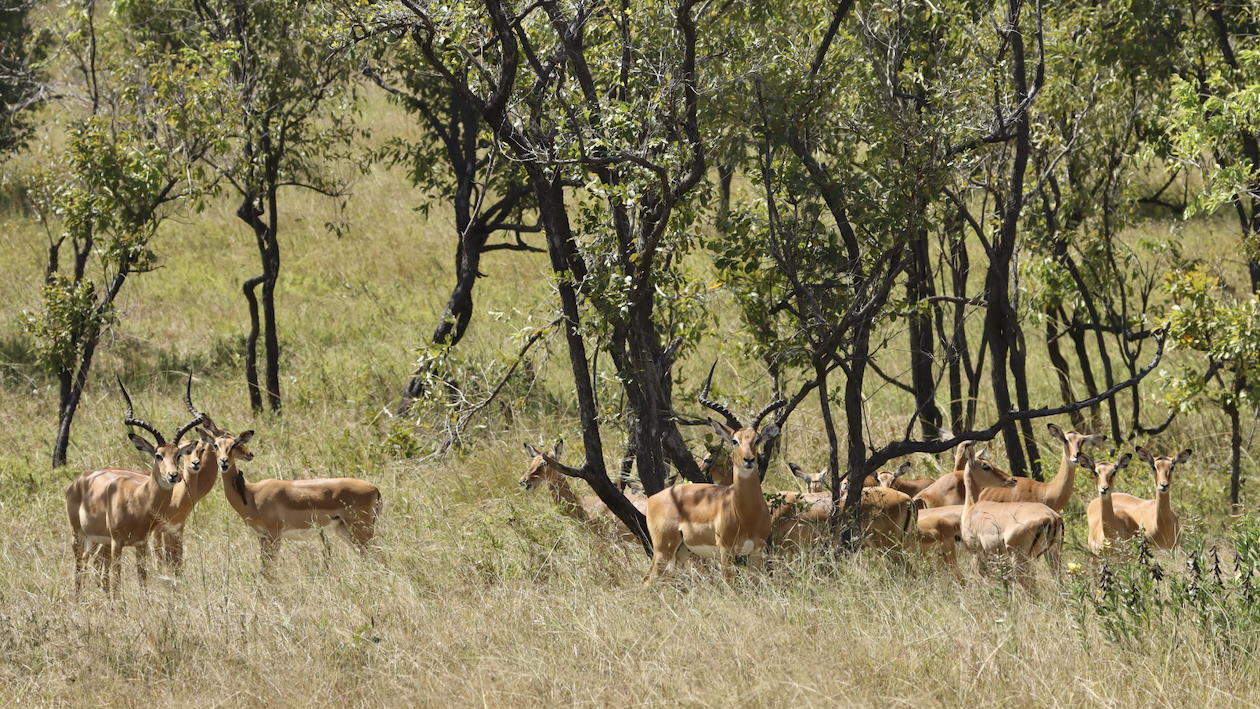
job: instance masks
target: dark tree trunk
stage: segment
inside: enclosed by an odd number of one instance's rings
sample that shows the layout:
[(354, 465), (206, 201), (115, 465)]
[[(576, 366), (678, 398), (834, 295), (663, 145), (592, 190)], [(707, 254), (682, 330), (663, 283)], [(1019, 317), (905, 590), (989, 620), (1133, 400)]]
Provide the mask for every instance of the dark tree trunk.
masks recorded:
[[(861, 535), (860, 518), (860, 506), (863, 484), (868, 472), (863, 409), (863, 391), (865, 370), (867, 366), (869, 351), (870, 323), (859, 323), (854, 328), (852, 350), (848, 359), (849, 363), (848, 376), (845, 386), (845, 398), (847, 441), (847, 466), (848, 490), (845, 502), (845, 518), (842, 526), (840, 542), (841, 548), (852, 549), (860, 542)], [(834, 487), (839, 476), (833, 475), (833, 500), (838, 500), (838, 489)]]
[[(1099, 392), (1097, 383), (1092, 370), (1092, 363), (1087, 346), (1084, 329), (1080, 327), (1078, 322), (1074, 322), (1068, 326), (1068, 334), (1072, 339), (1080, 368), (1083, 383), (1086, 389), (1087, 398), (1095, 398)], [(1101, 408), (1098, 404), (1088, 409), (1090, 413), (1089, 432), (1097, 432), (1101, 427)]]
[(942, 418), (935, 399), (936, 385), (933, 369), (935, 353), (932, 319), (932, 311), (921, 312), (915, 305), (935, 294), (928, 250), (928, 234), (926, 230), (920, 230), (909, 242), (911, 256), (906, 283), (907, 299), (912, 309), (908, 322), (910, 349), (912, 386), (924, 439), (931, 440), (938, 437)]
[[(279, 412), (281, 405), (279, 382), (279, 349), (274, 294), (280, 263), (280, 253), (275, 231), (278, 221), (276, 213), (276, 184), (269, 179), (266, 187), (268, 208), (267, 221), (263, 222), (263, 210), (256, 205), (252, 195), (245, 195), (236, 215), (254, 230), (263, 272), (244, 281), (243, 292), (249, 307), (250, 329), (246, 338), (245, 364), (247, 384), (252, 409), (257, 413), (263, 409), (263, 389), (259, 382), (257, 362), (258, 338), (262, 335), (264, 348), (264, 377), (267, 402), (273, 412)], [(256, 289), (262, 285), (261, 309)]]
[[(1069, 405), (1076, 400), (1071, 384), (1069, 363), (1062, 352), (1059, 340), (1063, 333), (1059, 330), (1055, 312), (1052, 308), (1047, 308), (1046, 316), (1046, 336), (1047, 350), (1059, 384), (1060, 394), (1064, 405)], [(1085, 425), (1085, 416), (1079, 411), (1073, 411), (1069, 414), (1075, 430), (1083, 430)]]
[[(1233, 397), (1225, 409), (1230, 418), (1231, 436), (1230, 500), (1231, 504), (1236, 507), (1239, 503), (1241, 474), (1241, 451), (1242, 443), (1240, 413), (1238, 405), (1238, 400), (1246, 385), (1244, 375), (1236, 375), (1234, 380)], [(1231, 509), (1232, 514), (1235, 509)]]

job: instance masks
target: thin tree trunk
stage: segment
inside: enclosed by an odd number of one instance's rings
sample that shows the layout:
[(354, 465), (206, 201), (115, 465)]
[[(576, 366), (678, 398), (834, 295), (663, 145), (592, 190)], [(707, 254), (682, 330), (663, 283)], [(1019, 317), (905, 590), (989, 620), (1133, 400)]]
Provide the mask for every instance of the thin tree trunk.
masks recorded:
[(254, 289), (268, 278), (265, 273), (245, 280), (243, 287), (243, 292), (248, 304), (250, 320), (250, 329), (245, 340), (245, 371), (250, 402), (252, 411), (256, 413), (261, 411), (263, 406), (257, 371), (257, 343), (261, 328), (260, 321), (258, 300)]
[[(1060, 394), (1065, 406), (1076, 400), (1071, 384), (1069, 363), (1062, 352), (1059, 340), (1063, 333), (1059, 331), (1055, 314), (1052, 309), (1047, 308), (1046, 316), (1046, 336), (1047, 350), (1059, 384)], [(1085, 417), (1078, 409), (1069, 413), (1074, 429), (1081, 430), (1085, 427)]]
[[(935, 401), (936, 385), (933, 369), (935, 353), (931, 313), (920, 313), (915, 307), (908, 319), (908, 331), (910, 346), (912, 386), (924, 439), (931, 440), (939, 436), (938, 431), (942, 423), (941, 413)], [(912, 308), (918, 303), (934, 294), (931, 266), (928, 254), (928, 235), (926, 230), (920, 230), (909, 242), (911, 253), (911, 265), (906, 283), (907, 298)]]

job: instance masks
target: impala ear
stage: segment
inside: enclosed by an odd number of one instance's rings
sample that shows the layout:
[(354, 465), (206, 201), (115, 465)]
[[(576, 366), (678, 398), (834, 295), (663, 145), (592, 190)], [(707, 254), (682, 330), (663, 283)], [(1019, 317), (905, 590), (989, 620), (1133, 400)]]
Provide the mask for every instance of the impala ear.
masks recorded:
[(254, 430), (248, 430), (238, 435), (232, 447), (245, 444), (250, 442), (254, 434)]
[(1185, 463), (1191, 457), (1192, 453), (1192, 449), (1186, 449), (1179, 453), (1174, 462), (1179, 465)]
[(1145, 449), (1141, 447), (1137, 447), (1135, 451), (1139, 460), (1151, 465), (1154, 466), (1154, 460), (1151, 454)]
[(1079, 453), (1077, 459), (1078, 465), (1088, 470), (1097, 476), (1097, 472), (1095, 469), (1095, 464), (1089, 456), (1083, 453)]
[(720, 438), (733, 446), (737, 445), (733, 435), (734, 431), (721, 422), (711, 419), (707, 419), (711, 426)]
[(894, 478), (899, 478), (905, 475), (911, 468), (911, 464), (908, 460), (899, 465), (894, 474)]
[(1132, 459), (1132, 454), (1126, 453), (1117, 461), (1115, 470), (1118, 471), (1128, 466)]
[(1052, 437), (1062, 442), (1067, 443), (1066, 438), (1061, 428), (1056, 424), (1052, 423), (1048, 423), (1047, 428)]
[(178, 456), (186, 456), (190, 454), (198, 444), (197, 440), (188, 443), (179, 449)]
[(553, 458), (560, 459), (563, 454), (564, 443), (562, 438), (558, 438), (553, 448)]
[(531, 459), (539, 457), (542, 454), (530, 443), (525, 441), (524, 447), (528, 455)]
[(987, 447), (980, 449), (975, 455), (976, 460), (990, 460), (987, 451)]
[(199, 435), (201, 441), (207, 444), (211, 444), (214, 443), (214, 438), (209, 432), (202, 428), (198, 428), (197, 431)]
[(800, 466), (795, 463), (789, 462), (788, 465), (791, 472), (794, 476), (807, 481), (809, 477)]
[(135, 448), (140, 451), (150, 455), (156, 455), (156, 450), (152, 444), (146, 439), (136, 434), (129, 434), (129, 439)]
[(777, 423), (772, 423), (760, 431), (757, 436), (757, 444), (760, 446), (778, 437), (780, 433), (780, 429)]
[(1090, 445), (1099, 446), (1105, 443), (1108, 439), (1107, 435), (1103, 434), (1095, 434), (1085, 437), (1081, 442), (1081, 446)]

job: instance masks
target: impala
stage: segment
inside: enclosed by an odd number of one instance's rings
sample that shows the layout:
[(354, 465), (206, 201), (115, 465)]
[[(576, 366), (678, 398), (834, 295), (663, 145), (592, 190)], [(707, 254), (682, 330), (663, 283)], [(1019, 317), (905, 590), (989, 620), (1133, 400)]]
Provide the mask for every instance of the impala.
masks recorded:
[(923, 478), (906, 480), (903, 476), (910, 470), (911, 463), (907, 461), (900, 464), (895, 472), (884, 471), (878, 474), (877, 478), (881, 487), (891, 488), (913, 497), (930, 487), (936, 480), (932, 478)]
[[(954, 471), (943, 475), (914, 496), (919, 509), (962, 505), (966, 496), (962, 473), (965, 463), (965, 452), (967, 444), (962, 444), (956, 448)], [(977, 459), (988, 460), (987, 447), (974, 454)]]
[(1088, 524), (1088, 546), (1091, 553), (1097, 555), (1102, 553), (1109, 545), (1110, 541), (1122, 541), (1133, 537), (1140, 531), (1137, 523), (1125, 512), (1122, 517), (1115, 514), (1111, 489), (1113, 487), (1116, 474), (1130, 463), (1132, 456), (1127, 453), (1114, 463), (1099, 461), (1095, 462), (1083, 453), (1078, 457), (1079, 465), (1092, 473), (1095, 479), (1097, 495), (1089, 504), (1087, 512)]
[(1146, 500), (1123, 494), (1112, 494), (1112, 502), (1117, 517), (1123, 514), (1134, 520), (1156, 548), (1167, 550), (1175, 547), (1179, 541), (1179, 518), (1172, 510), (1170, 498), (1170, 486), (1174, 468), (1186, 462), (1192, 454), (1192, 449), (1183, 450), (1175, 457), (1155, 457), (1139, 446), (1136, 450), (1138, 458), (1152, 467), (1155, 475), (1156, 499)]
[(269, 479), (249, 484), (237, 467), (237, 460), (249, 461), (254, 457), (246, 447), (255, 432), (247, 430), (236, 437), (220, 428), (222, 435), (216, 436), (204, 430), (198, 430), (202, 440), (215, 452), (226, 498), (233, 509), (259, 539), (262, 568), (267, 574), (278, 553), (281, 541), (286, 538), (304, 538), (315, 532), (335, 531), (364, 555), (374, 534), (375, 523), (382, 507), (382, 496), (375, 485), (356, 478), (327, 478), (300, 480)]
[[(914, 528), (917, 511), (910, 496), (892, 489), (864, 486), (860, 503), (860, 513), (863, 537), (866, 543), (875, 548), (897, 548), (903, 546)], [(803, 548), (810, 546), (821, 537), (824, 524), (828, 521), (832, 506), (831, 493), (810, 493), (780, 492), (784, 503), (774, 511), (774, 538), (785, 546)], [(841, 501), (847, 497), (848, 483), (847, 479), (841, 481)]]
[[(579, 497), (572, 491), (567, 476), (550, 461), (558, 461), (563, 453), (563, 441), (558, 439), (552, 450), (543, 452), (527, 442), (524, 447), (531, 460), (530, 468), (519, 479), (518, 484), (529, 492), (542, 485), (547, 489), (553, 502), (562, 513), (581, 522), (589, 522), (596, 519), (609, 518), (615, 523), (619, 537), (636, 544), (639, 540), (622, 521), (616, 517), (598, 497), (591, 496)], [(626, 494), (627, 499), (642, 513), (646, 513), (647, 498), (641, 495)]]
[[(202, 472), (203, 463), (214, 458), (213, 452), (207, 444), (195, 440), (195, 447), (184, 459), (185, 464), (181, 481), (176, 484), (167, 507), (161, 514), (162, 523), (160, 528), (154, 531), (155, 547), (159, 561), (178, 571), (182, 566), (184, 548), (183, 541), (183, 528), (194, 507), (214, 489), (217, 478), (213, 469)], [(191, 414), (205, 426), (218, 434), (222, 433), (209, 417), (197, 411), (191, 401), (190, 387), (192, 378), (190, 374), (186, 388), (185, 403)], [(127, 471), (125, 472), (141, 478), (148, 477), (148, 473), (141, 471)]]
[(959, 569), (956, 556), (956, 543), (959, 538), (963, 506), (959, 505), (952, 505), (918, 510), (917, 525), (919, 550), (924, 553), (936, 552), (944, 563), (952, 572), (957, 580), (962, 581), (962, 575)]
[(830, 467), (826, 467), (821, 471), (814, 474), (806, 473), (800, 466), (795, 463), (789, 462), (788, 466), (793, 475), (804, 482), (807, 493), (821, 493), (826, 491), (825, 481), (829, 474)]
[(179, 459), (193, 450), (195, 443), (179, 446), (183, 435), (201, 421), (198, 417), (178, 429), (169, 444), (156, 427), (133, 417), (133, 407), (127, 391), (119, 380), (127, 408), (123, 423), (140, 427), (153, 435), (155, 444), (134, 433), (128, 435), (134, 447), (153, 458), (149, 474), (127, 469), (109, 468), (85, 472), (68, 487), (65, 496), (67, 513), (73, 535), (72, 547), (75, 560), (75, 591), (79, 592), (89, 545), (100, 545), (105, 573), (101, 578), (103, 588), (108, 594), (112, 575), (115, 595), (121, 584), (121, 560), (124, 547), (135, 546), (138, 581), (143, 585), (147, 579), (145, 564), (149, 536), (166, 523), (163, 515), (168, 509), (175, 484), (180, 480)]
[(1059, 426), (1051, 423), (1047, 427), (1052, 436), (1063, 443), (1063, 454), (1058, 474), (1050, 482), (1041, 482), (1028, 478), (1016, 478), (1017, 482), (1014, 487), (992, 488), (982, 491), (980, 500), (1000, 502), (1035, 502), (1043, 504), (1060, 513), (1068, 503), (1072, 493), (1078, 459), (1084, 446), (1089, 445), (1100, 445), (1108, 439), (1105, 435), (1087, 435), (1072, 431), (1065, 434)]
[(751, 425), (743, 427), (729, 410), (701, 395), (700, 402), (738, 425), (734, 428), (710, 419), (709, 423), (717, 434), (733, 447), (734, 479), (730, 486), (706, 484), (684, 484), (665, 489), (648, 498), (646, 517), (654, 551), (651, 567), (643, 583), (649, 584), (694, 553), (719, 558), (724, 576), (729, 581), (733, 576), (731, 560), (734, 555), (748, 555), (750, 567), (760, 572), (763, 564), (763, 551), (771, 529), (771, 514), (763, 496), (758, 465), (758, 455), (763, 445), (779, 435), (779, 427), (774, 422), (759, 432), (758, 427), (765, 416), (787, 402), (779, 399), (766, 407), (753, 418)]
[(961, 516), (959, 537), (964, 544), (976, 554), (977, 566), (983, 571), (985, 553), (1010, 557), (1014, 578), (1027, 588), (1031, 586), (1029, 563), (1043, 555), (1054, 572), (1058, 575), (1063, 539), (1063, 519), (1058, 513), (1040, 502), (1002, 502), (981, 500), (981, 487), (999, 487), (1014, 488), (1017, 481), (1007, 473), (973, 456), (968, 443), (965, 456), (964, 480), (966, 495)]

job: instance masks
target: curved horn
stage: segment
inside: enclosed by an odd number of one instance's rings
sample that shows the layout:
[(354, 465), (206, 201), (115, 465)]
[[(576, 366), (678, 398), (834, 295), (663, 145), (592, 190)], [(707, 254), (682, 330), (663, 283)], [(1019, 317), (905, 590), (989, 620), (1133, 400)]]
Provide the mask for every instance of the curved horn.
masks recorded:
[(190, 413), (209, 429), (213, 436), (220, 436), (225, 435), (226, 431), (217, 426), (209, 416), (198, 411), (191, 401), (190, 391), (192, 375), (190, 373), (186, 389), (185, 403)]
[(121, 389), (127, 405), (127, 410), (124, 419), (124, 424), (129, 426), (134, 425), (143, 428), (153, 435), (159, 447), (166, 445), (164, 438), (158, 430), (153, 426), (144, 421), (133, 418), (133, 406), (128, 393), (120, 378), (116, 374), (116, 379)]
[(780, 398), (768, 405), (759, 412), (756, 415), (750, 428), (758, 429), (764, 417), (773, 411), (783, 407), (788, 403), (785, 399)]
[(737, 416), (724, 406), (707, 398), (709, 391), (713, 374), (716, 367), (716, 359), (711, 368), (705, 383), (698, 397), (699, 403), (723, 415), (726, 420), (727, 425), (737, 430), (744, 428)]
[(199, 412), (193, 406), (193, 373), (188, 373), (188, 383), (184, 388), (184, 403), (188, 404), (188, 411), (193, 412), (193, 420), (175, 429), (175, 445), (179, 447), (179, 440), (184, 437), (184, 433), (188, 433), (189, 429), (205, 421), (205, 414)]

